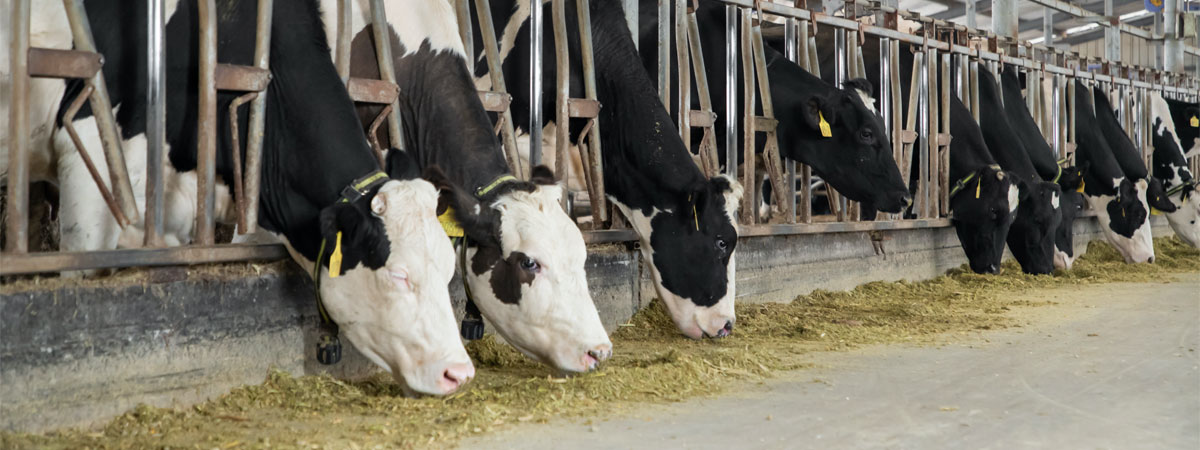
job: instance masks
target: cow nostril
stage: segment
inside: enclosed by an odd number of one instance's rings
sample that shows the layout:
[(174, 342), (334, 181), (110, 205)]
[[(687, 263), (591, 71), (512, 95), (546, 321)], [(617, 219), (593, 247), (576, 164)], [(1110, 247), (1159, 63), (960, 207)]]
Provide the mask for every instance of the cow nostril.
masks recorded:
[(1155, 258), (1154, 256), (1150, 256), (1148, 260), (1148, 263), (1153, 264), (1155, 262)]
[(716, 337), (724, 337), (728, 336), (732, 333), (733, 329), (733, 324), (732, 320), (728, 320), (725, 324), (718, 332)]
[(473, 365), (469, 364), (452, 364), (443, 371), (443, 378), (441, 381), (442, 387), (447, 393), (452, 392), (472, 378), (475, 372)]

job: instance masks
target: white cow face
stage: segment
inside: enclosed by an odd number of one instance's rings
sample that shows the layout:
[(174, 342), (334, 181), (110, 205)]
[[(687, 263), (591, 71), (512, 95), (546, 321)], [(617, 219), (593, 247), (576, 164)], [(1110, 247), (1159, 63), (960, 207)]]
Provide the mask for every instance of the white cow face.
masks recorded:
[(447, 195), (468, 238), (464, 273), (473, 301), (506, 341), (531, 358), (564, 372), (586, 372), (611, 355), (612, 346), (589, 292), (584, 268), (587, 256), (582, 234), (560, 205), (564, 189), (553, 181), (553, 173), (542, 165), (534, 169), (530, 182), (509, 182), (484, 195), (483, 201), (460, 191)]
[(1096, 212), (1103, 231), (1107, 239), (1122, 255), (1127, 263), (1154, 263), (1154, 251), (1149, 221), (1149, 207), (1146, 200), (1147, 181), (1143, 179), (1133, 183), (1123, 177), (1112, 180), (1118, 195), (1087, 196), (1088, 201)]
[[(458, 335), (448, 289), (454, 270), (454, 251), (435, 215), (438, 192), (429, 182), (417, 179), (404, 181), (389, 180), (374, 193), (351, 203), (337, 203), (321, 212), (321, 231), (326, 241), (319, 281), (322, 300), (331, 317), (360, 352), (389, 372), (411, 393), (447, 395), (474, 376), (474, 368)], [(342, 251), (341, 276), (330, 278), (329, 261), (340, 230)], [(293, 250), (293, 256), (309, 271), (313, 264)]]
[(1200, 248), (1200, 195), (1196, 192), (1195, 186), (1186, 187), (1181, 192), (1171, 196), (1170, 200), (1177, 205), (1178, 209), (1174, 212), (1166, 214), (1167, 219), (1175, 234), (1185, 242), (1194, 247)]
[(740, 184), (725, 176), (717, 176), (687, 193), (680, 194), (677, 206), (667, 210), (652, 209), (648, 213), (641, 209), (635, 209), (613, 200), (626, 216), (641, 239), (641, 253), (651, 271), (657, 293), (663, 301), (679, 330), (689, 338), (724, 337), (731, 333), (735, 322), (735, 277), (736, 267), (734, 253), (737, 244), (736, 215), (742, 192)]

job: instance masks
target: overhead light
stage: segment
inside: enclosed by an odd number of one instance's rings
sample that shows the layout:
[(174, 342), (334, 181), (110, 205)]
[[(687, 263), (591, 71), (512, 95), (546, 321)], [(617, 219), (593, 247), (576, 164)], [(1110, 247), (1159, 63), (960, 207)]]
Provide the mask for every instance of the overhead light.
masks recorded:
[(1149, 16), (1154, 14), (1147, 10), (1142, 9), (1119, 16), (1119, 20), (1123, 22), (1139, 19), (1143, 17)]
[(1031, 44), (1039, 44), (1045, 41), (1044, 36), (1042, 37), (1038, 37), (1028, 40), (1027, 42)]
[(1064, 36), (1068, 36), (1085, 32), (1093, 30), (1099, 28), (1099, 24), (1091, 23), (1067, 29), (1063, 34)]

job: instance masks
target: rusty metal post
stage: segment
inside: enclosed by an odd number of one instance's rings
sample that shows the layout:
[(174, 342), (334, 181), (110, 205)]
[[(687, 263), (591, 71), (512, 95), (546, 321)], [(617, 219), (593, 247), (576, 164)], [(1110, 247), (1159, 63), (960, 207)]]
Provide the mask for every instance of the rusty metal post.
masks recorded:
[[(502, 71), (502, 61), (500, 60), (498, 44), (495, 38), (495, 29), (488, 0), (475, 0), (475, 5), (487, 62), (493, 92), (507, 93), (506, 85)], [(522, 179), (528, 177), (521, 165), (519, 154), (515, 138), (515, 127), (512, 116), (511, 108), (506, 108), (501, 114), (501, 138), (505, 154), (514, 175)]]
[[(239, 224), (239, 233), (244, 234), (257, 232), (261, 170), (262, 147), (265, 124), (265, 110), (269, 89), (261, 92), (250, 104), (250, 111), (248, 120), (247, 143), (245, 155), (244, 186), (244, 208), (239, 209), (240, 215), (245, 219), (245, 224)], [(270, 43), (273, 27), (273, 8), (274, 0), (258, 0), (254, 61), (254, 67), (269, 71)], [(350, 29), (350, 7), (340, 7), (346, 11), (339, 11), (339, 18), (346, 30)], [(349, 45), (346, 44), (347, 76), (344, 80), (348, 80), (348, 63)], [(339, 36), (344, 28), (339, 25)], [(344, 12), (346, 18), (342, 19), (340, 15)], [(349, 40), (348, 31), (345, 39)]]
[[(570, 88), (570, 66), (569, 51), (566, 30), (565, 7), (565, 0), (552, 0), (552, 22), (556, 61), (556, 87), (555, 120), (556, 137), (555, 154), (555, 172), (561, 177), (566, 177), (568, 173), (568, 161), (569, 157), (567, 153), (570, 143), (569, 110)], [(566, 208), (566, 195), (561, 200), (564, 208)], [(531, 142), (530, 146), (538, 144)]]
[[(593, 210), (593, 218), (597, 224), (607, 221), (609, 212), (605, 190), (604, 175), (600, 129), (600, 122), (598, 118), (589, 119), (591, 125), (587, 131), (587, 150), (584, 170), (589, 172), (591, 180), (592, 191), (589, 195)], [(594, 100), (598, 98), (598, 89), (596, 84), (594, 54), (590, 16), (590, 0), (576, 0), (577, 12), (577, 18), (580, 34), (581, 61), (586, 99)], [(582, 135), (579, 140), (584, 140)]]
[[(387, 21), (385, 8), (382, 0), (370, 0), (370, 14), (378, 64), (383, 81), (395, 84), (396, 80), (394, 65), (391, 48), (389, 26)], [(388, 117), (388, 129), (392, 146), (401, 150), (405, 149), (403, 129), (401, 125), (399, 99), (392, 103), (393, 111)]]
[(464, 54), (467, 55), (468, 67), (473, 71), (475, 58), (473, 34), (470, 11), (470, 4), (471, 0), (453, 0), (454, 4), (459, 31), (460, 38), (464, 47)]
[(673, 15), (674, 13), (675, 48), (677, 67), (678, 92), (677, 96), (677, 121), (678, 131), (685, 147), (691, 151), (691, 131), (690, 120), (691, 100), (690, 96), (691, 90), (690, 65), (688, 44), (687, 19), (686, 9), (688, 0), (674, 0)]
[(216, 130), (217, 118), (215, 72), (217, 64), (216, 57), (218, 15), (214, 0), (198, 0), (199, 20), (199, 63), (197, 145), (197, 208), (195, 245), (212, 245), (214, 241), (214, 224), (216, 145)]
[[(784, 162), (786, 170), (786, 183), (788, 203), (788, 213), (786, 218), (788, 223), (796, 223), (798, 214), (798, 204), (797, 206), (795, 183), (797, 176), (797, 164), (795, 160), (787, 158)], [(790, 17), (785, 20), (785, 53), (787, 58), (793, 62), (797, 62), (799, 58), (798, 38), (797, 33), (798, 24), (796, 19)], [(801, 63), (802, 68), (807, 63)]]
[(163, 170), (165, 144), (165, 63), (164, 46), (165, 18), (163, 0), (148, 0), (147, 29), (147, 43), (146, 134), (147, 145), (146, 152), (146, 185), (143, 247), (152, 248), (165, 246), (162, 239), (163, 229), (163, 193), (164, 189)]
[(352, 0), (337, 0), (337, 31), (335, 54), (335, 65), (338, 74), (344, 84), (348, 82), (350, 75), (350, 64), (352, 33)]
[[(90, 97), (91, 105), (109, 170), (110, 181), (114, 195), (125, 216), (131, 218), (137, 216), (137, 208), (121, 145), (121, 141), (113, 114), (106, 83), (102, 71), (97, 71), (86, 83), (94, 87), (95, 93)], [(70, 25), (76, 51), (97, 52), (82, 0), (62, 0)]]
[(671, 65), (670, 61), (671, 39), (670, 26), (672, 14), (671, 5), (671, 0), (658, 0), (657, 48), (658, 68), (657, 86), (661, 102), (669, 111), (671, 107), (670, 86), (670, 77)]
[(29, 96), (30, 78), (28, 68), (28, 56), (30, 29), (30, 0), (13, 0), (10, 19), (11, 33), (9, 45), (9, 60), (11, 72), (10, 101), (10, 113), (8, 118), (9, 152), (8, 195), (6, 209), (7, 216), (5, 225), (7, 236), (5, 250), (12, 253), (26, 253), (28, 249), (29, 151)]

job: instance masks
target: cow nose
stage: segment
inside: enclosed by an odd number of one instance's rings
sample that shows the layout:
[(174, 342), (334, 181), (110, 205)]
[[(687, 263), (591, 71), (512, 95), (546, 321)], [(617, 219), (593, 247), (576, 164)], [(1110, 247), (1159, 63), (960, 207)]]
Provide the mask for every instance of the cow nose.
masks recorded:
[(475, 374), (475, 369), (471, 363), (457, 363), (447, 366), (443, 373), (443, 378), (439, 381), (440, 386), (446, 394), (452, 393), (459, 387), (471, 379)]
[(728, 336), (732, 333), (734, 324), (732, 320), (728, 320), (725, 324), (723, 328), (718, 331), (716, 337), (720, 338)]
[(1148, 259), (1148, 263), (1151, 264), (1152, 264), (1155, 262), (1155, 258), (1154, 256), (1150, 256)]
[(587, 350), (584, 359), (585, 370), (591, 370), (596, 368), (599, 363), (609, 358), (612, 355), (611, 344), (602, 344)]

